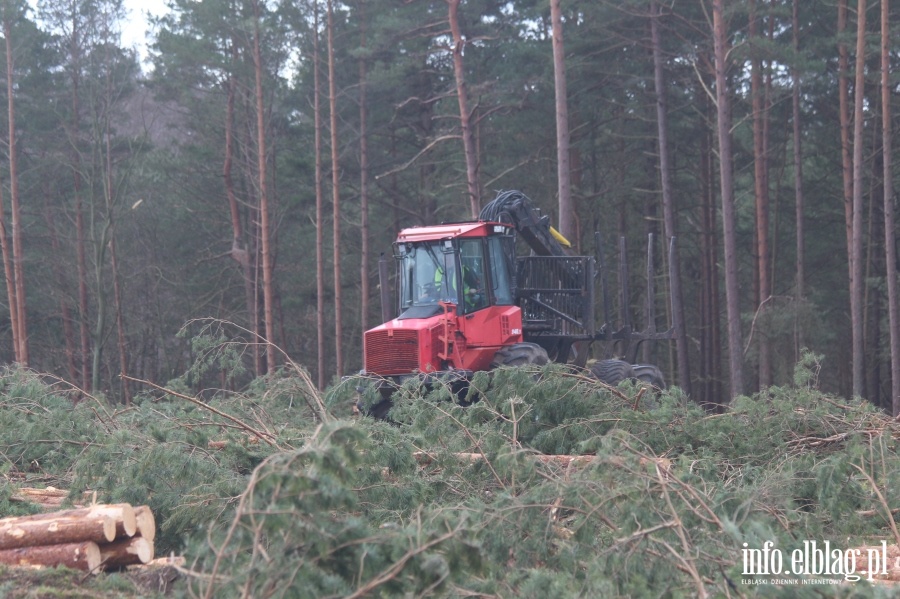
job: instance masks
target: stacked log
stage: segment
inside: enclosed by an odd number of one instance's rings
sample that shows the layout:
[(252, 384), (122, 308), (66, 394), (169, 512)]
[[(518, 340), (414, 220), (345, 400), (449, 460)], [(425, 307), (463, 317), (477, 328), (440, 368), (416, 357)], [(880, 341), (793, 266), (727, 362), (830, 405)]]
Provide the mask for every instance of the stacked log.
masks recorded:
[(31, 547), (24, 547), (0, 550), (0, 563), (19, 566), (65, 566), (83, 571), (94, 572), (98, 571), (102, 559), (98, 544), (92, 541), (87, 541), (78, 543), (64, 543)]
[(35, 488), (23, 487), (16, 490), (12, 495), (11, 500), (15, 501), (35, 503), (39, 505), (43, 508), (56, 508), (60, 507), (68, 495), (68, 491), (50, 486), (45, 488)]
[(133, 507), (126, 503), (116, 504), (101, 504), (80, 508), (25, 516), (0, 519), (0, 563), (21, 566), (66, 566), (93, 573), (120, 568), (128, 565), (149, 563), (154, 557), (155, 520), (148, 506)]
[[(44, 511), (51, 511), (59, 509), (69, 496), (69, 491), (50, 486), (43, 488), (20, 487), (14, 490), (10, 500), (14, 502), (24, 502), (36, 504)], [(96, 502), (92, 500), (94, 494), (90, 491), (85, 491), (80, 500), (72, 503), (72, 507), (81, 507)]]

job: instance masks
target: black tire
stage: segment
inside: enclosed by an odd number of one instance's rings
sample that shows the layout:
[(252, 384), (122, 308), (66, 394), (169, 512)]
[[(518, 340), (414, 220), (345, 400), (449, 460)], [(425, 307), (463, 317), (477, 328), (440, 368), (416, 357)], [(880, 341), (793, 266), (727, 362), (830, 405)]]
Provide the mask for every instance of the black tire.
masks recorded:
[(606, 360), (601, 360), (592, 365), (590, 370), (594, 376), (602, 382), (612, 386), (616, 386), (623, 381), (635, 377), (631, 364), (622, 360), (614, 359), (608, 359)]
[(666, 384), (664, 378), (660, 370), (657, 366), (650, 364), (632, 364), (632, 370), (635, 378), (643, 382), (645, 382), (659, 389), (666, 389)]
[(497, 351), (490, 365), (491, 370), (505, 366), (518, 367), (530, 365), (534, 365), (541, 366), (549, 363), (549, 358), (545, 349), (537, 344), (528, 342), (524, 342), (504, 347)]
[(389, 420), (388, 413), (394, 405), (391, 399), (382, 399), (365, 410), (361, 411), (365, 414), (377, 420)]
[(363, 386), (357, 387), (357, 391), (359, 397), (356, 403), (356, 409), (359, 414), (371, 417), (377, 420), (390, 420), (388, 413), (393, 406), (392, 396), (399, 387), (399, 383), (395, 381), (391, 381), (387, 379), (379, 379), (374, 383), (375, 389), (379, 397), (366, 407), (363, 398), (363, 393), (367, 387)]

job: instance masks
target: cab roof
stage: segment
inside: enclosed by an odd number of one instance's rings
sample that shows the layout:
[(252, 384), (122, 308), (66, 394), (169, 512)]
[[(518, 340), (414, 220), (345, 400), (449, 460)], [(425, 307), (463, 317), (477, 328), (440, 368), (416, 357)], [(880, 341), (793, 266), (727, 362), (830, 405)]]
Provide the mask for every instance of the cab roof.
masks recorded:
[[(471, 221), (473, 222), (450, 223), (437, 225), (407, 228), (400, 231), (397, 238), (399, 242), (435, 241), (449, 238), (482, 237), (508, 231), (509, 225), (485, 221)], [(498, 226), (503, 227), (503, 231), (495, 230)]]

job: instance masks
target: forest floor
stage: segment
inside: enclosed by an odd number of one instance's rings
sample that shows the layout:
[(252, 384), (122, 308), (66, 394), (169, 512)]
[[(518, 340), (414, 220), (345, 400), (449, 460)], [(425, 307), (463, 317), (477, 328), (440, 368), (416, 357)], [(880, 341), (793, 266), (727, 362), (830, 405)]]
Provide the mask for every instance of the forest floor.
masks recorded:
[(175, 568), (168, 566), (132, 569), (120, 572), (92, 575), (66, 568), (52, 568), (38, 569), (0, 566), (0, 599), (160, 599), (171, 596), (176, 588), (184, 584), (184, 577), (179, 574)]

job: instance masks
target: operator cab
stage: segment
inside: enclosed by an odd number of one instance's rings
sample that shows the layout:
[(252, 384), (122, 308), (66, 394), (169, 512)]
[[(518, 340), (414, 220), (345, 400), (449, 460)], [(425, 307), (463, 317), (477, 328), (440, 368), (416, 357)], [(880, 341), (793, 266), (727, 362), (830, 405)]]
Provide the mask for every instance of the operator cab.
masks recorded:
[(455, 304), (460, 315), (470, 314), (491, 306), (514, 304), (513, 281), (514, 238), (509, 226), (480, 222), (409, 229), (403, 231), (394, 246), (394, 255), (398, 262), (400, 286), (400, 315), (397, 319), (428, 318), (444, 311), (441, 303)]

